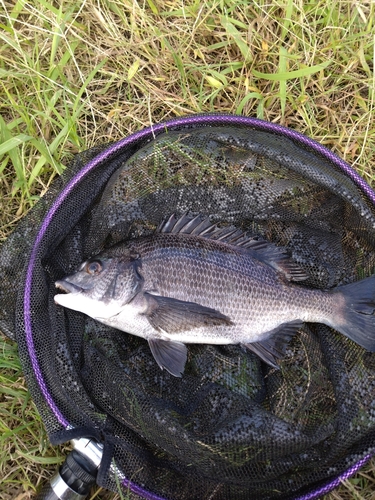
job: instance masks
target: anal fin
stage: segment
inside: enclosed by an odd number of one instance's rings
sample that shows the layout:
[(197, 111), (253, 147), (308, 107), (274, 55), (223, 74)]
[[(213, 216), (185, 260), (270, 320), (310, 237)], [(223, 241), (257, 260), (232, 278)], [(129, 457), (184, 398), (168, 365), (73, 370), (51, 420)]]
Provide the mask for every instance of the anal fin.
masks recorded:
[(247, 348), (259, 356), (265, 363), (274, 368), (279, 369), (278, 361), (282, 359), (285, 355), (285, 350), (287, 345), (290, 340), (303, 325), (303, 321), (297, 320), (292, 322), (283, 324), (268, 333), (269, 337), (261, 341), (250, 343), (242, 344)]

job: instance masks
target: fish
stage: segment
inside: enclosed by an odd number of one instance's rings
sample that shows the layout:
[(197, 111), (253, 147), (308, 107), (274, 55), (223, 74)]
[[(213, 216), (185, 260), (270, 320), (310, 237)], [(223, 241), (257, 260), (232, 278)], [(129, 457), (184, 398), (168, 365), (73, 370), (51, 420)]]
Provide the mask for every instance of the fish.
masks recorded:
[(146, 339), (157, 364), (174, 376), (182, 377), (187, 359), (187, 343), (216, 345), (241, 344), (256, 354), (271, 367), (278, 368), (289, 341), (305, 323), (322, 323), (339, 332), (369, 351), (375, 352), (375, 275), (353, 283), (326, 290), (311, 288), (303, 284), (309, 276), (283, 247), (245, 232), (234, 226), (219, 227), (206, 216), (186, 213), (179, 216), (172, 214), (160, 224), (153, 234), (121, 242), (82, 263), (77, 272), (55, 282), (56, 288), (65, 293), (57, 293), (54, 298), (56, 304), (83, 313), (108, 326)]

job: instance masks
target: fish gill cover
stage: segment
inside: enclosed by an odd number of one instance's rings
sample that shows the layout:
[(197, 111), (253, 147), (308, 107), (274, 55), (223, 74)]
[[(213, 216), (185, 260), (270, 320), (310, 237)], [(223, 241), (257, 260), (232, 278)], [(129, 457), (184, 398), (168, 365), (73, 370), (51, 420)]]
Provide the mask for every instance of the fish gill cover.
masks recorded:
[(375, 445), (375, 355), (321, 323), (305, 323), (287, 344), (279, 370), (262, 362), (259, 357), (237, 345), (190, 344), (184, 374), (179, 379), (158, 367), (145, 340), (106, 326), (83, 314), (54, 304), (55, 282), (76, 271), (84, 261), (122, 241), (151, 235), (170, 214), (199, 214), (220, 227), (233, 226), (285, 249), (307, 277), (300, 286), (323, 290), (350, 284), (375, 273), (375, 213), (371, 191), (324, 153), (311, 141), (303, 142), (300, 136), (286, 138), (284, 129), (251, 122), (252, 126), (235, 126), (239, 121), (212, 117), (181, 125), (160, 127), (157, 134), (140, 135), (131, 143), (83, 152), (17, 228), (0, 250), (0, 328), (18, 343), (21, 360), (30, 390), (53, 443), (63, 442), (75, 436), (90, 436), (104, 443), (104, 459), (97, 482), (116, 492), (118, 475), (123, 486), (148, 498), (185, 499), (282, 499), (338, 476), (372, 452)]

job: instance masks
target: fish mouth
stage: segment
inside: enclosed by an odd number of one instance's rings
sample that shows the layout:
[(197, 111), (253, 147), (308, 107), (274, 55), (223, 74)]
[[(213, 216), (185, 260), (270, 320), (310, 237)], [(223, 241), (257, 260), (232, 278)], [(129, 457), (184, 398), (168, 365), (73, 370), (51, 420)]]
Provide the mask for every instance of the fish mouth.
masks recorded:
[(67, 293), (79, 293), (83, 291), (83, 288), (80, 287), (68, 281), (64, 280), (60, 280), (55, 282), (55, 285), (58, 289), (63, 291)]

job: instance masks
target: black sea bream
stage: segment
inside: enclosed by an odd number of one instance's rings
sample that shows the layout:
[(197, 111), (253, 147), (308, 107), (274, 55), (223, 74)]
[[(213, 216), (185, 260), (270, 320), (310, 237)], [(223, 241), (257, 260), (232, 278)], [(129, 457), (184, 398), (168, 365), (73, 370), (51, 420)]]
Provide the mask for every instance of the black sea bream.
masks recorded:
[(55, 302), (65, 307), (82, 312), (104, 324), (146, 339), (159, 366), (177, 377), (183, 373), (187, 355), (186, 343), (221, 344), (244, 344), (272, 366), (277, 367), (277, 359), (282, 356), (281, 346), (306, 322), (323, 323), (337, 330), (370, 351), (375, 351), (375, 276), (352, 284), (325, 291), (310, 289), (301, 284), (307, 277), (303, 270), (279, 248), (270, 243), (253, 239), (234, 227), (219, 228), (200, 216), (194, 218), (184, 215), (178, 219), (173, 215), (151, 235), (119, 244), (84, 263), (76, 273), (56, 282), (56, 286), (66, 292), (55, 296)]

